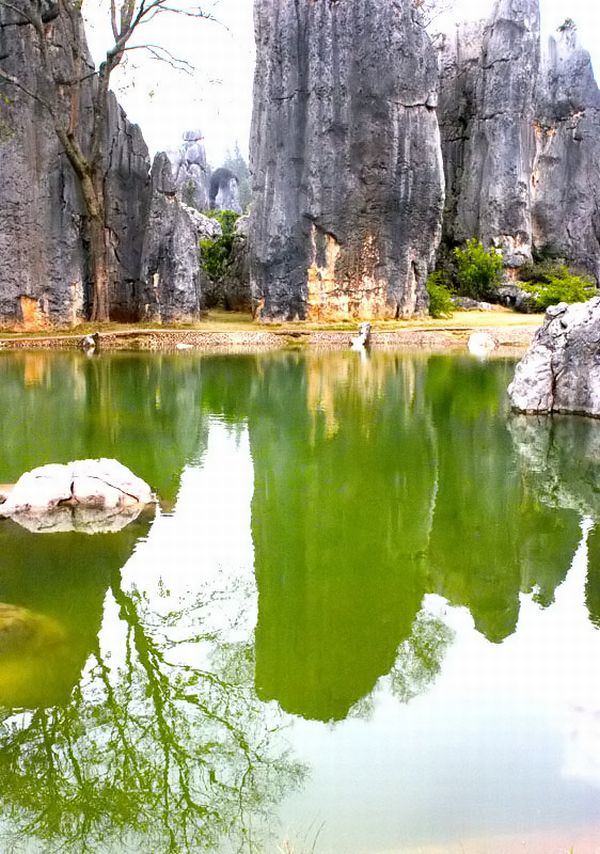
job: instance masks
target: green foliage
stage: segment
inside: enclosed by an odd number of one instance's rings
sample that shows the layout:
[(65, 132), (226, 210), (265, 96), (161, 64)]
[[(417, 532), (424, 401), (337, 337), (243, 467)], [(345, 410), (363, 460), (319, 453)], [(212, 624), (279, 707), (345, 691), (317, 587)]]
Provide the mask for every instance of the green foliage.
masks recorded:
[(426, 286), (429, 297), (429, 312), (432, 317), (438, 318), (451, 316), (454, 310), (454, 306), (452, 302), (451, 290), (447, 282), (447, 277), (443, 272), (437, 271), (429, 275)]
[(203, 267), (209, 277), (213, 281), (218, 281), (224, 274), (231, 255), (235, 233), (235, 225), (239, 217), (236, 212), (229, 210), (213, 210), (206, 213), (209, 217), (216, 220), (222, 226), (223, 235), (213, 239), (205, 239), (200, 241), (200, 250)]
[(220, 224), (223, 231), (223, 236), (233, 236), (235, 233), (235, 227), (236, 223), (239, 218), (239, 214), (231, 210), (211, 210), (206, 212), (207, 216), (215, 220)]
[(540, 311), (544, 311), (550, 306), (561, 302), (570, 303), (585, 302), (597, 294), (596, 284), (588, 276), (580, 276), (571, 272), (566, 265), (551, 261), (547, 261), (539, 264), (531, 265), (523, 271), (523, 278), (522, 289), (535, 296), (535, 308)]
[(478, 300), (492, 297), (499, 283), (503, 264), (502, 255), (499, 250), (493, 249), (486, 250), (481, 242), (474, 238), (470, 238), (464, 249), (455, 248), (453, 253), (456, 267), (457, 290), (462, 295)]

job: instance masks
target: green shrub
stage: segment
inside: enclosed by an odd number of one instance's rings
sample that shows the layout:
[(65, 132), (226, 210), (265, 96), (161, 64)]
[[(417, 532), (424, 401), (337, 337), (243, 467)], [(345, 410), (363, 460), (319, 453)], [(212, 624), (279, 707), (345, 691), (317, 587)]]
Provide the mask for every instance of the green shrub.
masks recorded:
[(455, 248), (453, 253), (456, 264), (456, 273), (457, 289), (460, 294), (477, 300), (491, 298), (500, 282), (503, 263), (501, 252), (494, 249), (486, 250), (480, 241), (473, 238), (468, 240), (465, 249)]
[(203, 268), (212, 281), (216, 281), (223, 277), (230, 258), (235, 234), (235, 225), (240, 215), (230, 210), (213, 210), (206, 213), (209, 217), (218, 221), (222, 228), (223, 235), (213, 239), (204, 239), (200, 241), (200, 249)]
[(210, 210), (205, 212), (206, 215), (211, 218), (216, 220), (221, 225), (223, 232), (223, 236), (233, 236), (235, 233), (235, 225), (240, 216), (237, 212), (225, 209), (227, 210)]
[(432, 317), (438, 318), (451, 316), (454, 310), (451, 291), (447, 283), (447, 279), (444, 273), (438, 271), (430, 274), (428, 278), (426, 287), (429, 297), (429, 312)]
[(597, 294), (596, 284), (588, 277), (572, 273), (565, 265), (554, 262), (546, 262), (541, 264), (532, 266), (523, 271), (523, 278), (522, 289), (535, 296), (535, 308), (539, 311), (545, 311), (548, 307), (562, 302), (569, 303), (585, 302)]

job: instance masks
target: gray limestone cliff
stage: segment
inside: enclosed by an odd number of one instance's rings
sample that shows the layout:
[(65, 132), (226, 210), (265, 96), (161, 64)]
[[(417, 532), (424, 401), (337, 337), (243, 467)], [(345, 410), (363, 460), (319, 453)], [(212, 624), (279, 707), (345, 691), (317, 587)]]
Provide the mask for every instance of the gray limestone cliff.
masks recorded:
[(253, 193), (250, 227), (250, 263), (253, 298), (257, 314), (267, 319), (289, 318), (330, 319), (338, 317), (400, 317), (427, 310), (425, 283), (440, 237), (444, 190), (436, 106), (438, 76), (435, 52), (409, 1), (390, 3), (386, 0), (354, 0), (350, 2), (315, 2), (311, 0), (255, 0), (257, 58), (251, 150)]
[[(64, 324), (77, 322), (88, 314), (90, 301), (85, 211), (77, 181), (41, 103), (9, 83), (0, 80), (0, 323), (36, 326), (48, 322)], [(148, 210), (150, 189), (148, 152), (139, 128), (129, 123), (124, 113), (111, 94), (104, 147), (105, 176), (109, 201), (107, 220), (110, 237), (114, 285), (110, 298), (113, 318), (136, 318), (142, 242), (141, 218)], [(43, 95), (44, 82), (32, 29), (15, 9), (0, 6), (0, 54), (3, 70), (17, 77), (33, 95)], [(91, 75), (80, 84), (78, 97), (66, 106), (76, 118), (75, 134), (84, 149), (88, 145), (92, 120), (91, 105), (95, 83), (93, 65), (86, 46), (82, 20), (78, 18), (75, 29)], [(67, 53), (73, 35), (57, 3), (43, 2), (42, 7), (53, 50), (68, 80), (70, 69)], [(26, 11), (32, 0), (20, 0), (20, 7)]]
[(507, 266), (518, 267), (531, 259), (531, 178), (535, 156), (534, 101), (539, 59), (539, 8), (537, 0), (499, 0), (489, 24), (462, 25), (446, 38), (442, 55), (442, 82), (440, 96), (440, 122), (447, 188), (444, 235), (449, 243), (461, 243), (474, 236), (482, 237), (486, 244), (502, 248)]
[(545, 54), (538, 86), (536, 129), (537, 149), (533, 177), (533, 241), (538, 251), (549, 255), (565, 257), (592, 275), (600, 282), (600, 90), (595, 79), (589, 53), (580, 47), (576, 30), (567, 27), (551, 39)]
[(441, 82), (439, 111), (447, 190), (443, 242), (448, 249), (475, 235), (487, 245), (503, 248), (506, 267), (517, 269), (540, 255), (561, 258), (600, 278), (600, 109), (600, 93), (593, 75), (589, 54), (580, 48), (575, 31), (568, 25), (543, 51), (540, 46), (539, 0), (498, 0), (489, 22), (460, 25), (440, 39)]
[(152, 201), (148, 218), (145, 227), (141, 275), (144, 284), (140, 305), (140, 313), (143, 318), (163, 322), (177, 322), (198, 319), (202, 308), (203, 294), (209, 283), (201, 265), (199, 249), (199, 239), (208, 237), (215, 238), (221, 231), (219, 224), (181, 202), (177, 196), (177, 186), (167, 154), (161, 152), (155, 158), (152, 170)]

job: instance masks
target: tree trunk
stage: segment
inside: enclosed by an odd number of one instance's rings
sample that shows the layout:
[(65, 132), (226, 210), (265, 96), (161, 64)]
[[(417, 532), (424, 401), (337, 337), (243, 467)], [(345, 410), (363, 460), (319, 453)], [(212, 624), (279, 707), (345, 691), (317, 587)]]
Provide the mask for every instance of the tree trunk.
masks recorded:
[(91, 321), (101, 323), (110, 321), (110, 298), (111, 282), (110, 247), (108, 230), (106, 226), (105, 203), (103, 194), (104, 190), (102, 181), (96, 181), (91, 178), (88, 171), (84, 171), (81, 182), (81, 186), (87, 217), (89, 244), (91, 280), (92, 288), (92, 302)]
[(105, 225), (104, 217), (89, 217), (89, 238), (90, 262), (92, 280), (93, 296), (91, 321), (101, 323), (110, 321), (110, 271), (108, 241), (108, 231)]

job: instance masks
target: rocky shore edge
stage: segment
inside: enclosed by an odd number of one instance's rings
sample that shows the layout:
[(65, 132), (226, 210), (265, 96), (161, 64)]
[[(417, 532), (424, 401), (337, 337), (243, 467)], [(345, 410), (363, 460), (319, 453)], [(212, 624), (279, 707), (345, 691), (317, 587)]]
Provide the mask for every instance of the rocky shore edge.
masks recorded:
[[(353, 332), (349, 330), (286, 329), (282, 330), (217, 331), (187, 330), (139, 329), (128, 331), (110, 331), (99, 334), (99, 349), (105, 351), (139, 351), (162, 352), (177, 351), (230, 352), (269, 351), (287, 349), (336, 350), (349, 349)], [(442, 328), (411, 328), (386, 331), (372, 331), (371, 344), (373, 350), (409, 349), (436, 352), (456, 351), (466, 349), (468, 340), (474, 331), (489, 334), (497, 344), (495, 355), (519, 354), (530, 345), (537, 328), (533, 326), (489, 326), (476, 328), (451, 324)], [(83, 336), (71, 334), (48, 334), (36, 336), (4, 337), (0, 336), (0, 351), (31, 350), (81, 350)]]

